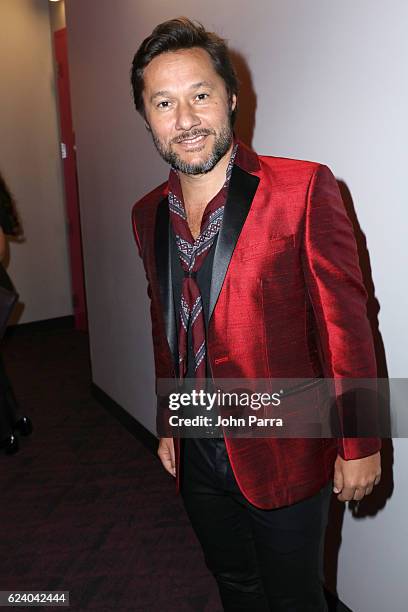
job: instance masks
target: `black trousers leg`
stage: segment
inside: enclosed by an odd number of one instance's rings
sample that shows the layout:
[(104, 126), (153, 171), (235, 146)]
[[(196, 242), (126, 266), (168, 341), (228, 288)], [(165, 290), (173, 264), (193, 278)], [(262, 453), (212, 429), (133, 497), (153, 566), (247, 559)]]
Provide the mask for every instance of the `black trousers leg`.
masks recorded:
[(287, 507), (270, 510), (262, 510), (255, 507), (242, 495), (234, 478), (223, 440), (183, 440), (182, 463), (183, 470), (181, 492), (186, 510), (203, 550), (206, 564), (216, 579), (224, 609), (228, 612), (242, 611), (255, 612), (279, 611), (292, 612), (327, 612), (322, 583), (323, 547), (331, 489), (331, 482), (312, 497)]
[[(327, 606), (323, 591), (323, 567), (324, 537), (332, 488), (330, 481), (318, 494), (287, 507), (271, 510), (261, 510), (250, 506), (249, 511), (257, 556), (270, 609), (284, 612), (327, 612)], [(245, 500), (245, 505), (250, 504)]]
[(1, 354), (0, 352), (0, 440), (8, 436), (12, 433), (13, 427), (18, 417), (17, 415), (18, 407), (11, 384), (6, 372)]

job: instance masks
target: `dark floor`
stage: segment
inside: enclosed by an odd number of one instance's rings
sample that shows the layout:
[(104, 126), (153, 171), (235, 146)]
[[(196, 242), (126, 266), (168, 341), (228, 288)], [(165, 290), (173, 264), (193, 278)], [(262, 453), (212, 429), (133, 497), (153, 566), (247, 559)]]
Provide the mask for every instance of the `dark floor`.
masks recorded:
[(30, 438), (21, 438), (21, 450), (14, 456), (0, 455), (0, 522), (2, 534), (0, 546), (0, 590), (70, 590), (70, 610), (207, 611), (221, 611), (216, 587), (203, 562), (201, 552), (184, 512), (180, 499), (174, 493), (174, 481), (164, 471), (155, 457), (99, 404), (91, 395), (87, 335), (68, 329), (17, 334), (6, 340), (3, 352), (7, 368), (23, 411), (32, 418), (35, 429)]
[(169, 612), (175, 611), (216, 612), (221, 610), (216, 586), (204, 564), (200, 548), (186, 516), (180, 498), (174, 493), (174, 481), (162, 468), (158, 459), (117, 421), (92, 395), (88, 357), (88, 339), (86, 335), (68, 328), (57, 329), (29, 326), (24, 330), (9, 334), (3, 345), (4, 358), (23, 412), (32, 418), (35, 429), (31, 437), (21, 439), (21, 450), (13, 456), (0, 455), (0, 523), (2, 536), (0, 542), (0, 590), (70, 590), (70, 610)]

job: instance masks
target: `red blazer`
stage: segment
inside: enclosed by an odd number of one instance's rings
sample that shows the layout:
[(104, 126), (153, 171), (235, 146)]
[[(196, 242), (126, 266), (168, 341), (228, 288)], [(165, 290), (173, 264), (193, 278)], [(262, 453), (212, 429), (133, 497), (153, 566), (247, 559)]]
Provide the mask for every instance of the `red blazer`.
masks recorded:
[[(363, 284), (352, 227), (344, 208), (336, 180), (328, 167), (314, 162), (257, 155), (240, 142), (215, 252), (210, 297), (207, 350), (212, 376), (216, 378), (313, 378), (321, 376), (329, 378), (375, 378), (377, 374), (372, 335), (366, 312), (367, 295)], [(314, 494), (333, 477), (333, 466), (338, 452), (344, 459), (355, 459), (375, 453), (381, 446), (381, 439), (375, 438), (226, 438), (227, 451), (239, 487), (249, 501), (260, 508), (274, 508), (291, 504)], [(139, 253), (144, 263), (150, 300), (156, 379), (176, 377), (177, 340), (169, 252), (169, 220), (166, 182), (136, 203), (132, 210), (133, 229)], [(176, 491), (180, 489), (180, 440), (175, 436), (176, 473)]]

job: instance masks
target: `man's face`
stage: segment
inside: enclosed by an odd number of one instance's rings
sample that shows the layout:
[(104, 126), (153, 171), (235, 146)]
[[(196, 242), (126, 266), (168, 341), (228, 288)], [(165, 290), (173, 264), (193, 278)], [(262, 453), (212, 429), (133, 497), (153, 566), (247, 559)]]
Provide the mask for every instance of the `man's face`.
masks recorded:
[(163, 53), (152, 60), (145, 69), (143, 98), (145, 107), (146, 122), (151, 131), (154, 143), (158, 151), (165, 161), (184, 174), (201, 174), (211, 171), (218, 162), (228, 151), (232, 143), (233, 135), (231, 121), (231, 113), (236, 104), (236, 95), (230, 101), (224, 81), (215, 71), (209, 54), (201, 48), (193, 48), (179, 51)]

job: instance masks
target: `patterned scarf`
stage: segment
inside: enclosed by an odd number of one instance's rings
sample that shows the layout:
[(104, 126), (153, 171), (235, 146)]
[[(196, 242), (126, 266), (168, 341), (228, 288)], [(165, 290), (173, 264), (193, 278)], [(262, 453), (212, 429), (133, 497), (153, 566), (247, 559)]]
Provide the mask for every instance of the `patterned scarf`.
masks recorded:
[(196, 379), (203, 379), (206, 375), (206, 353), (205, 326), (201, 293), (196, 280), (196, 275), (209, 251), (221, 226), (229, 183), (238, 146), (235, 143), (226, 173), (226, 179), (222, 188), (206, 206), (201, 222), (201, 228), (199, 236), (194, 240), (188, 225), (180, 181), (176, 170), (171, 169), (168, 182), (169, 188), (168, 198), (171, 223), (174, 231), (179, 256), (184, 273), (181, 293), (179, 337), (178, 343), (179, 359), (179, 379), (186, 377), (187, 369), (188, 348), (187, 343), (189, 324), (192, 328), (192, 345), (194, 357), (194, 375)]

